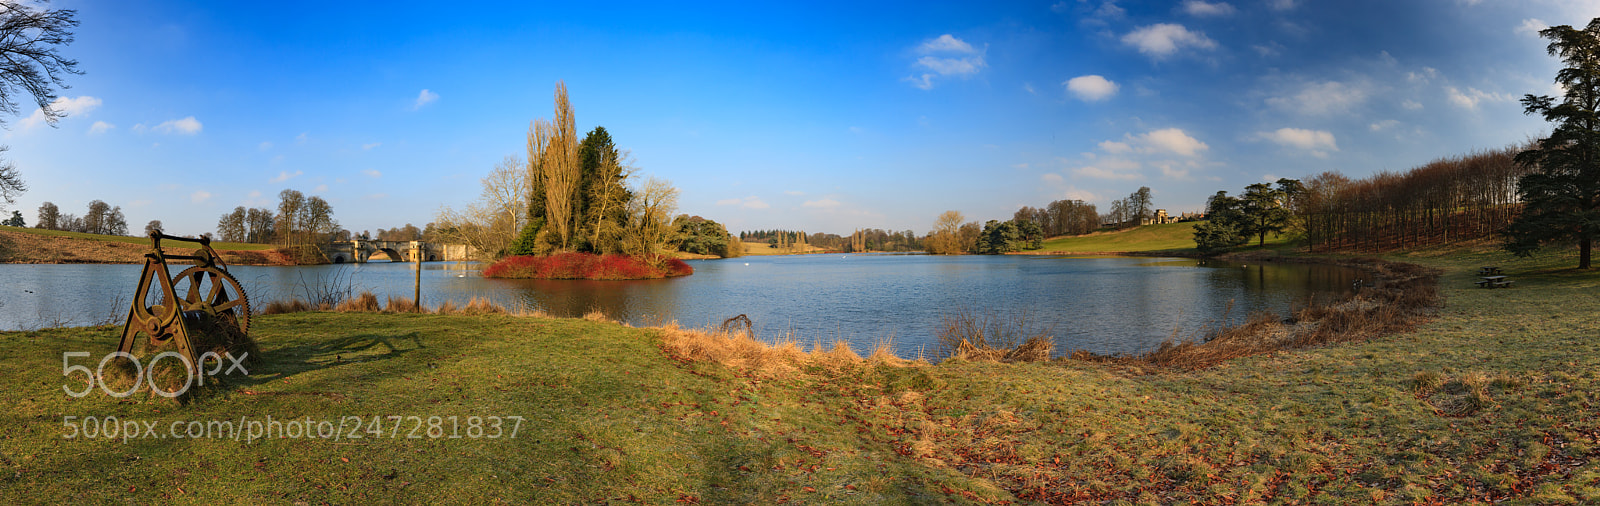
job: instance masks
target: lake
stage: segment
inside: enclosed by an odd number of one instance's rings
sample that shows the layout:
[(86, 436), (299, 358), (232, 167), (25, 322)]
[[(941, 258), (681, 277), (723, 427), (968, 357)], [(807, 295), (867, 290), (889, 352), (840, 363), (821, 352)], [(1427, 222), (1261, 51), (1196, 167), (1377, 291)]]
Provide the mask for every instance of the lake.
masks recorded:
[[(747, 314), (762, 340), (789, 338), (803, 343), (845, 341), (862, 354), (886, 340), (901, 357), (935, 356), (941, 319), (961, 309), (1007, 316), (1025, 312), (1031, 325), (1057, 337), (1056, 353), (1079, 349), (1100, 353), (1130, 353), (1151, 350), (1168, 338), (1193, 339), (1208, 325), (1241, 321), (1258, 310), (1283, 314), (1312, 300), (1326, 301), (1349, 295), (1352, 281), (1363, 276), (1360, 271), (1336, 266), (1304, 264), (1240, 264), (1194, 259), (1117, 257), (955, 256), (875, 254), (834, 254), (689, 261), (697, 272), (684, 278), (639, 281), (505, 280), (481, 278), (476, 264), (435, 262), (422, 264), (423, 303), (433, 308), (446, 299), (462, 304), (472, 297), (486, 297), (512, 309), (539, 310), (558, 316), (579, 316), (594, 309), (637, 326), (675, 320), (685, 327), (714, 327), (734, 315)], [(0, 264), (0, 329), (11, 330), (124, 322), (141, 265), (64, 265)], [(298, 267), (231, 266), (230, 271), (244, 286), (257, 311), (268, 301), (305, 296), (307, 288), (333, 283), (380, 296), (412, 296), (415, 264), (377, 263)]]

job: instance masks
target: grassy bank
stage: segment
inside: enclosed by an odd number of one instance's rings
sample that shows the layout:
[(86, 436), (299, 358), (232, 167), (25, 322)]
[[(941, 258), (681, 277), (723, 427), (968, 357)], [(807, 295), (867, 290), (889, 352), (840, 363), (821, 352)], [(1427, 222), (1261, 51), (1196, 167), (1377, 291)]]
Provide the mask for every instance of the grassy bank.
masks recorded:
[[(1415, 252), (1400, 258), (1443, 269), (1444, 309), (1414, 330), (1360, 342), (1234, 359), (1198, 372), (1148, 371), (1077, 361), (1013, 364), (952, 360), (933, 367), (861, 360), (841, 351), (741, 361), (737, 368), (689, 359), (691, 346), (662, 351), (664, 332), (577, 319), (379, 314), (301, 313), (260, 317), (253, 328), (267, 360), (219, 394), (185, 407), (146, 400), (119, 403), (102, 395), (70, 400), (59, 388), (82, 386), (60, 376), (61, 351), (106, 352), (116, 345), (114, 328), (0, 333), (0, 384), (12, 409), (0, 416), (0, 496), (121, 501), (489, 502), (696, 501), (707, 503), (914, 503), (1000, 501), (1176, 503), (1466, 503), (1579, 504), (1600, 499), (1600, 275), (1568, 271), (1570, 256), (1518, 261), (1488, 250)], [(362, 440), (64, 439), (64, 415), (159, 422), (264, 417), (333, 420), (351, 416), (523, 416), (517, 438), (407, 439), (409, 420), (396, 438), (370, 436)], [(1478, 266), (1499, 265), (1518, 282), (1515, 289), (1483, 290), (1472, 286)]]
[[(0, 226), (0, 262), (9, 263), (141, 263), (150, 243), (148, 237), (131, 237)], [(231, 263), (251, 265), (276, 265), (286, 263), (288, 259), (278, 251), (274, 245), (220, 242), (213, 242), (212, 246)], [(177, 242), (166, 242), (163, 247), (170, 253), (187, 254), (193, 250), (192, 244)]]
[[(1193, 253), (1195, 246), (1193, 238), (1195, 222), (1178, 223), (1142, 226), (1118, 231), (1092, 233), (1087, 235), (1055, 237), (1044, 241), (1040, 249), (1020, 253), (1045, 255), (1058, 254), (1098, 254), (1172, 252), (1179, 253)], [(1288, 238), (1268, 236), (1265, 245), (1268, 249), (1285, 246)], [(1243, 250), (1258, 249), (1253, 239)]]

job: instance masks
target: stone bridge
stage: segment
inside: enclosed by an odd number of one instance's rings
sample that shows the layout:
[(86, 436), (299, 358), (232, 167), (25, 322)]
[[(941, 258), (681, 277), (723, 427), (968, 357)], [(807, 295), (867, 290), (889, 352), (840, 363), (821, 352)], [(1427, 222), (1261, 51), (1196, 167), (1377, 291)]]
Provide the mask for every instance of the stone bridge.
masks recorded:
[(332, 263), (364, 263), (377, 258), (395, 262), (416, 262), (420, 256), (421, 261), (463, 261), (472, 259), (470, 249), (462, 245), (435, 244), (422, 241), (386, 241), (357, 239), (348, 241), (337, 241), (323, 246), (324, 252)]

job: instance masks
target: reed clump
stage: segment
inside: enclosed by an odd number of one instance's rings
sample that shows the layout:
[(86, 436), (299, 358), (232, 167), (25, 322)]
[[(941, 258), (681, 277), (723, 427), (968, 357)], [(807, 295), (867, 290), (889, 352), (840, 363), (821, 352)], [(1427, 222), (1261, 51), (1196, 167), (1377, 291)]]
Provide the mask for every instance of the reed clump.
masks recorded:
[(957, 358), (965, 360), (1011, 362), (1041, 362), (1050, 360), (1055, 346), (1055, 340), (1050, 329), (1037, 328), (1033, 325), (1028, 311), (1022, 311), (1009, 315), (1002, 315), (992, 310), (976, 311), (966, 307), (942, 317), (939, 337), (941, 358)]
[(402, 297), (388, 296), (386, 302), (383, 312), (390, 313), (420, 313), (426, 310), (414, 300), (406, 297)]
[(370, 292), (364, 292), (357, 296), (344, 300), (335, 307), (335, 311), (343, 313), (357, 312), (370, 313), (381, 312), (381, 307), (376, 296)]
[(468, 304), (459, 310), (459, 314), (470, 316), (494, 315), (501, 314), (508, 314), (508, 311), (503, 307), (494, 303), (486, 298), (474, 297), (469, 300)]
[[(370, 292), (364, 292), (359, 295), (342, 301), (332, 306), (324, 303), (312, 304), (299, 299), (277, 300), (267, 303), (259, 313), (265, 315), (315, 311), (334, 311), (344, 313), (430, 313), (427, 308), (406, 297), (387, 296), (384, 303), (380, 303), (378, 297)], [(513, 314), (511, 311), (487, 298), (473, 296), (464, 307), (450, 300), (443, 301), (432, 313), (443, 315), (479, 316), (484, 315)], [(514, 313), (518, 316), (533, 317), (548, 317), (547, 313), (534, 310)]]
[(803, 370), (819, 369), (834, 373), (862, 366), (903, 367), (928, 364), (921, 360), (907, 360), (897, 357), (892, 351), (892, 339), (878, 341), (869, 357), (864, 358), (842, 339), (825, 346), (821, 341), (814, 342), (809, 352), (801, 348), (792, 335), (785, 336), (770, 344), (757, 339), (747, 317), (739, 316), (726, 321), (720, 328), (686, 329), (673, 322), (652, 326), (660, 333), (663, 351), (670, 357), (683, 362), (714, 362), (738, 371), (769, 377), (779, 377), (796, 374)]

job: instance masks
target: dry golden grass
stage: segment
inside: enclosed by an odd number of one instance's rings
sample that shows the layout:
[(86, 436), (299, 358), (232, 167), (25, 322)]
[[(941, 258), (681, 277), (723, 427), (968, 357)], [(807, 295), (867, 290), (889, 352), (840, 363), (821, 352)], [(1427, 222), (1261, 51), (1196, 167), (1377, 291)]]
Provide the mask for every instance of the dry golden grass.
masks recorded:
[[(388, 296), (385, 304), (380, 305), (377, 296), (369, 292), (365, 292), (356, 297), (345, 300), (332, 307), (325, 304), (313, 305), (301, 300), (275, 301), (269, 302), (259, 314), (282, 314), (311, 311), (334, 311), (344, 313), (429, 313), (427, 309), (409, 298)], [(432, 313), (443, 315), (458, 315), (473, 316), (507, 314), (523, 317), (549, 317), (546, 313), (537, 310), (512, 312), (486, 298), (473, 297), (465, 306), (458, 306), (454, 301), (446, 300)]]
[(391, 313), (418, 313), (423, 312), (423, 308), (410, 298), (389, 296), (385, 305), (384, 312)]
[(717, 363), (735, 370), (771, 377), (790, 375), (808, 368), (818, 368), (833, 373), (862, 366), (883, 366), (900, 367), (928, 365), (925, 360), (906, 360), (895, 355), (888, 340), (880, 341), (869, 356), (865, 358), (855, 352), (847, 342), (837, 340), (827, 347), (820, 341), (815, 342), (808, 353), (790, 335), (778, 340), (774, 345), (755, 339), (751, 333), (741, 330), (727, 331), (712, 329), (683, 329), (675, 321), (651, 327), (658, 331), (661, 337), (663, 350), (670, 356), (681, 361), (699, 361)]
[(373, 313), (380, 312), (382, 309), (376, 296), (370, 292), (364, 292), (356, 297), (342, 301), (335, 307), (335, 311), (344, 313), (353, 312), (360, 312)]
[(305, 302), (298, 300), (291, 300), (289, 301), (272, 301), (265, 305), (259, 313), (265, 315), (284, 314), (311, 311), (315, 309)]
[(451, 315), (460, 313), (460, 308), (451, 300), (446, 299), (435, 311), (435, 313), (441, 315)]
[(584, 314), (582, 318), (589, 321), (604, 322), (611, 321), (609, 317), (602, 311), (598, 309), (592, 309)]
[(495, 304), (487, 298), (472, 297), (469, 301), (467, 305), (460, 309), (459, 313), (463, 315), (472, 316), (476, 316), (498, 314), (508, 314), (508, 311), (503, 307)]

